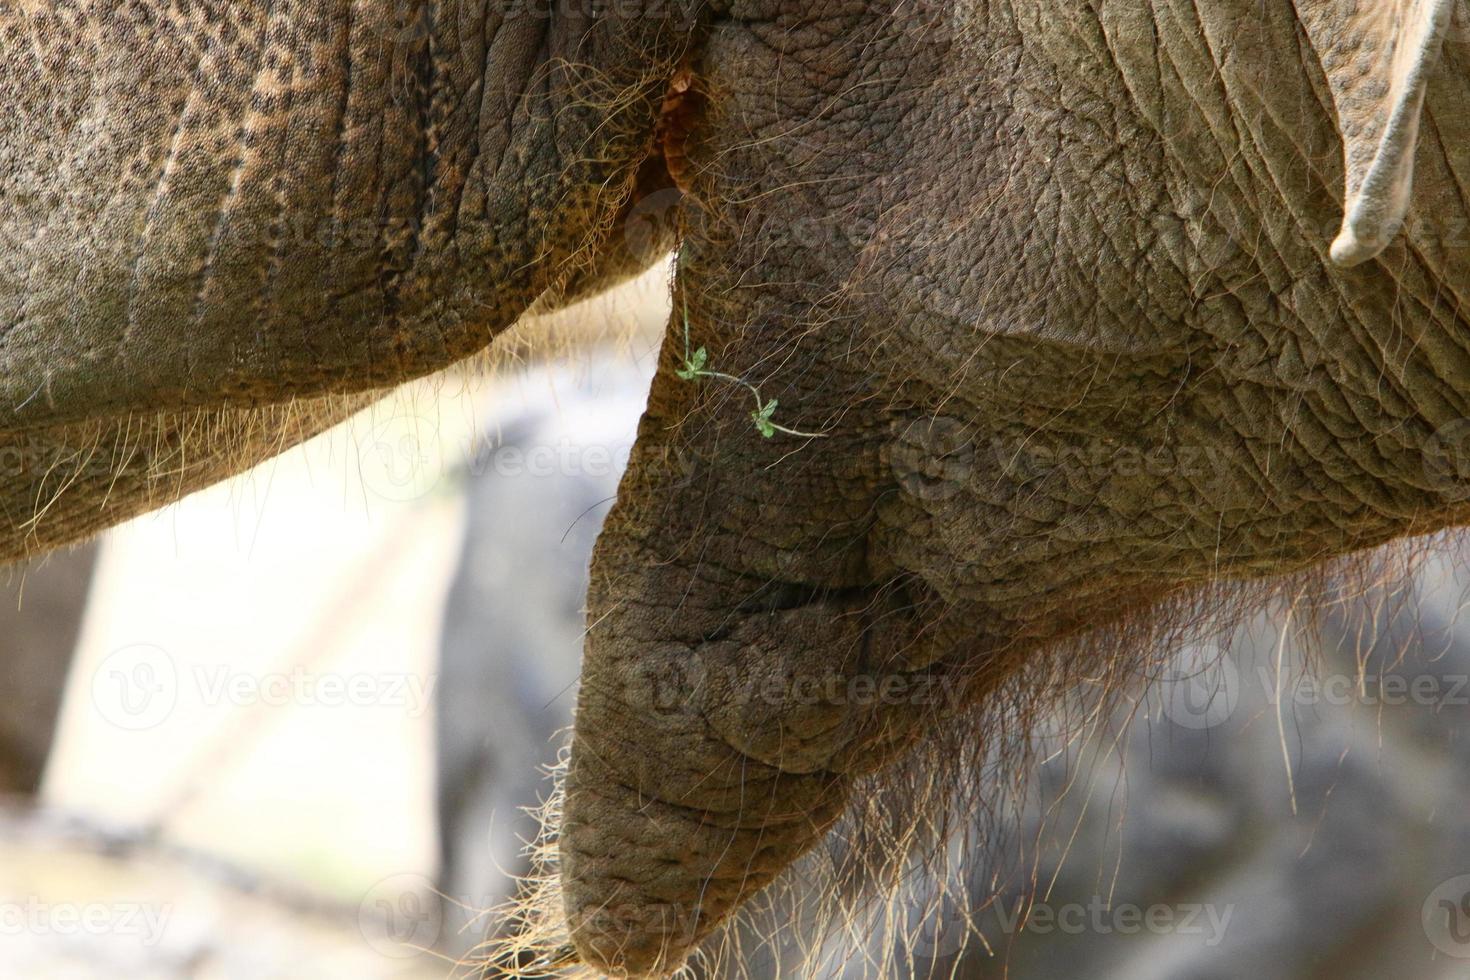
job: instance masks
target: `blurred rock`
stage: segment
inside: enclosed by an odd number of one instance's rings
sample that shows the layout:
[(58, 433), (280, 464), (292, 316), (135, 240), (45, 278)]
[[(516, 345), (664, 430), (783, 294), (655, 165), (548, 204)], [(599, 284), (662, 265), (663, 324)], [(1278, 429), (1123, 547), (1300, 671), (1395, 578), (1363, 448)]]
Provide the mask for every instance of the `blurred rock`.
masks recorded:
[(488, 919), (478, 913), (512, 898), (515, 875), (529, 871), (521, 852), (539, 826), (525, 811), (536, 806), (551, 789), (544, 771), (556, 761), (559, 731), (570, 725), (580, 667), (588, 570), (593, 545), (613, 500), (645, 405), (653, 356), (604, 355), (587, 366), (532, 373), (523, 383), (523, 407), (480, 447), (463, 474), (468, 505), (465, 543), (445, 611), (438, 695), (438, 810), (445, 917), (443, 951), (458, 958), (483, 940)]
[(65, 685), (86, 604), (96, 553), (95, 546), (89, 545), (33, 563), (0, 570), (0, 682), (0, 795), (33, 796), (38, 790), (52, 746)]

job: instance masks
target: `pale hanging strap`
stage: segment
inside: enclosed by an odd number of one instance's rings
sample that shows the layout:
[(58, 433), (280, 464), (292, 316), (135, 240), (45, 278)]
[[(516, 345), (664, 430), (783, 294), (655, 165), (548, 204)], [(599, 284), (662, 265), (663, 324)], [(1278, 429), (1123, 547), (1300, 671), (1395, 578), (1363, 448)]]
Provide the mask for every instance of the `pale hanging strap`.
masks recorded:
[(1403, 226), (1412, 191), (1415, 152), (1428, 77), (1437, 63), (1456, 0), (1296, 0), (1298, 12), (1320, 59), (1332, 92), (1345, 151), (1346, 201), (1342, 229), (1331, 250), (1332, 260), (1342, 266), (1355, 266), (1380, 254)]

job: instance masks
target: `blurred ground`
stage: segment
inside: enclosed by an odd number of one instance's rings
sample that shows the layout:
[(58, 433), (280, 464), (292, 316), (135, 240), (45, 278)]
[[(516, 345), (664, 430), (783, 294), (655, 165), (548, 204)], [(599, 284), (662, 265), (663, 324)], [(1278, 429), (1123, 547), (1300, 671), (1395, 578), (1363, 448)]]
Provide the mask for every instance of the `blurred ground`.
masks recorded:
[(294, 891), (261, 882), (208, 856), (100, 830), (53, 814), (2, 812), (0, 820), (0, 968), (6, 977), (46, 980), (214, 980), (218, 978), (354, 977), (366, 980), (427, 980), (446, 976), (445, 966), (409, 952), (372, 900), (359, 908), (325, 901), (307, 891)]

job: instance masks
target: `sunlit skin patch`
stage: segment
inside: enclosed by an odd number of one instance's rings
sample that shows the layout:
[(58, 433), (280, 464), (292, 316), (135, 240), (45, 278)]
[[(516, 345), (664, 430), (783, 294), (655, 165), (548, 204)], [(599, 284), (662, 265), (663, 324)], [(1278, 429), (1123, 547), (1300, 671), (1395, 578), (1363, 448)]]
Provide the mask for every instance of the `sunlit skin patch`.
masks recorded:
[(697, 125), (703, 109), (704, 97), (696, 87), (696, 78), (692, 69), (688, 64), (681, 66), (670, 81), (668, 91), (664, 98), (656, 138), (656, 143), (663, 157), (665, 167), (675, 187), (687, 195), (693, 188), (692, 166), (687, 153), (687, 140)]

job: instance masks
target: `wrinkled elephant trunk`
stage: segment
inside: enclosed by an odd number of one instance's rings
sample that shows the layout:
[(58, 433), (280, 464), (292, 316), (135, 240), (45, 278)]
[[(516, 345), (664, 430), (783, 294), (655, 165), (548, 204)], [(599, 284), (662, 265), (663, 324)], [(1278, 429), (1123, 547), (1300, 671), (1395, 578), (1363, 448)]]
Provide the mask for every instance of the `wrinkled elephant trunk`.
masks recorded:
[[(844, 808), (849, 779), (828, 769), (850, 730), (838, 716), (833, 724), (812, 726), (795, 716), (815, 709), (784, 700), (793, 677), (772, 656), (782, 638), (819, 638), (826, 610), (810, 608), (777, 614), (734, 639), (700, 645), (666, 644), (655, 651), (616, 633), (589, 644), (577, 738), (568, 779), (562, 852), (568, 919), (574, 941), (587, 961), (615, 974), (665, 973), (678, 966), (712, 927), (821, 838)], [(735, 666), (734, 654), (743, 648), (759, 662)], [(797, 735), (815, 730), (823, 733), (814, 743)]]
[[(738, 623), (701, 642), (668, 641), (668, 614), (631, 602), (615, 608), (589, 640), (560, 842), (568, 928), (583, 960), (613, 975), (661, 975), (676, 969), (713, 929), (824, 837), (845, 809), (854, 780), (893, 759), (932, 718), (939, 689), (924, 671), (904, 671), (869, 642), (871, 620), (885, 598), (871, 593), (844, 594), (746, 613)], [(845, 655), (830, 657), (834, 644)]]
[[(669, 974), (736, 909), (819, 842), (842, 814), (855, 781), (897, 758), (945, 708), (950, 692), (932, 655), (945, 645), (914, 637), (914, 596), (868, 569), (864, 544), (877, 457), (863, 437), (762, 439), (751, 423), (748, 401), (719, 384), (678, 378), (679, 345), (670, 341), (627, 476), (594, 555), (583, 676), (559, 837), (561, 884), (570, 937), (581, 962), (616, 976)], [(740, 372), (741, 348), (706, 335), (715, 363)], [(733, 456), (787, 458), (782, 467), (736, 467)], [(822, 509), (826, 521), (814, 525), (805, 509)], [(719, 500), (718, 512), (701, 510), (697, 500)]]
[[(572, 939), (583, 962), (616, 976), (664, 975), (678, 968), (702, 939), (734, 910), (816, 842), (835, 821), (846, 801), (847, 780), (831, 773), (792, 774), (745, 757), (706, 733), (688, 732), (682, 756), (639, 749), (637, 740), (666, 741), (669, 733), (643, 731), (629, 719), (639, 709), (614, 704), (611, 696), (585, 717), (567, 782), (568, 800), (561, 845), (567, 916)], [(698, 757), (709, 758), (717, 768), (709, 775), (694, 769)]]

